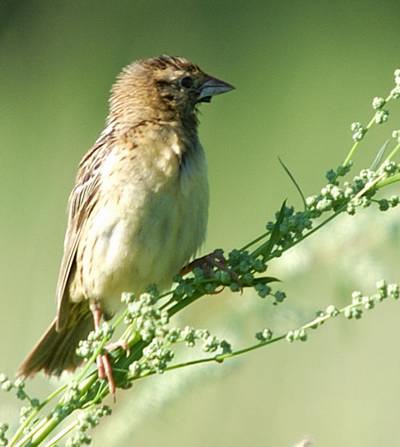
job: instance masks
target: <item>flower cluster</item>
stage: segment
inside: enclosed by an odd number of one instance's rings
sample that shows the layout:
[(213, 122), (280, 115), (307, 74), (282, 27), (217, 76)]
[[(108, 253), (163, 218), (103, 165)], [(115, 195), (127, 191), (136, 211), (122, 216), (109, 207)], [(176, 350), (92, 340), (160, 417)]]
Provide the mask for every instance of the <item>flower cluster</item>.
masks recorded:
[(32, 409), (34, 407), (38, 407), (40, 404), (39, 400), (35, 398), (31, 398), (25, 391), (25, 382), (22, 378), (18, 378), (14, 381), (10, 380), (5, 374), (1, 373), (0, 376), (0, 386), (2, 390), (7, 392), (14, 391), (16, 396), (20, 400), (28, 400), (30, 405), (29, 409)]
[(378, 110), (375, 115), (375, 120), (376, 124), (382, 124), (388, 121), (389, 115), (389, 111), (387, 110)]
[(291, 343), (291, 342), (299, 340), (300, 341), (306, 341), (307, 339), (307, 333), (305, 329), (304, 328), (300, 328), (292, 331), (289, 331), (286, 336), (286, 340)]
[(99, 330), (90, 332), (86, 340), (80, 341), (78, 347), (76, 351), (77, 355), (85, 359), (88, 360), (99, 347), (102, 342), (103, 345), (106, 341), (110, 340), (113, 334), (113, 330), (111, 326), (106, 322), (104, 322)]
[(375, 202), (378, 204), (380, 212), (381, 211), (386, 211), (399, 205), (400, 201), (400, 197), (395, 195), (394, 195), (387, 199), (380, 199)]
[(399, 297), (399, 286), (396, 284), (388, 284), (383, 280), (377, 282), (376, 286), (378, 291), (372, 295), (365, 295), (358, 291), (354, 291), (352, 295), (352, 303), (344, 308), (342, 312), (346, 318), (351, 319), (360, 319), (363, 314), (363, 310), (369, 310), (374, 308), (377, 303), (379, 303), (388, 298), (391, 298), (397, 300)]
[(204, 268), (195, 267), (189, 276), (184, 277), (180, 276), (175, 277), (175, 281), (177, 285), (173, 292), (173, 300), (178, 301), (193, 297), (195, 293), (199, 295), (210, 294), (216, 293), (227, 286), (233, 292), (238, 292), (250, 287), (254, 288), (259, 296), (262, 298), (269, 296), (275, 297), (276, 302), (282, 301), (284, 297), (280, 291), (274, 292), (268, 284), (276, 280), (275, 278), (265, 277), (259, 275), (267, 270), (267, 266), (265, 258), (261, 253), (252, 253), (244, 249), (241, 250), (233, 249), (225, 259), (223, 250), (219, 249), (213, 252), (209, 257), (216, 258), (216, 262), (208, 265)]
[(297, 241), (302, 239), (306, 231), (312, 229), (312, 213), (310, 213), (308, 209), (304, 211), (295, 211), (293, 207), (285, 206), (276, 215), (276, 222), (271, 221), (266, 224), (266, 229), (272, 233), (278, 223), (278, 228), (279, 236), (276, 244), (277, 248), (273, 253), (274, 257), (280, 256), (284, 250), (288, 248)]
[(394, 138), (396, 140), (397, 144), (400, 144), (400, 129), (396, 129), (398, 130), (393, 130), (392, 134), (392, 138)]
[(264, 328), (263, 330), (258, 332), (255, 334), (255, 338), (261, 342), (266, 342), (272, 339), (273, 333), (269, 328)]
[(78, 407), (81, 395), (80, 394), (79, 385), (76, 381), (72, 381), (69, 385), (65, 393), (64, 393), (62, 405), (56, 408), (53, 415), (56, 419), (61, 420), (65, 414), (69, 412), (74, 408)]
[(131, 380), (144, 375), (155, 373), (163, 373), (167, 368), (174, 356), (174, 352), (171, 348), (172, 344), (183, 343), (188, 347), (194, 347), (198, 341), (203, 341), (202, 350), (207, 353), (226, 354), (231, 352), (231, 344), (224, 339), (220, 339), (213, 335), (207, 330), (203, 329), (197, 329), (187, 326), (182, 329), (174, 327), (169, 329), (163, 337), (154, 338), (144, 349), (142, 358), (133, 362), (129, 368), (130, 376)]
[(390, 97), (394, 99), (396, 99), (400, 98), (400, 69), (396, 69), (394, 73), (394, 76), (395, 86), (392, 90), (390, 94)]
[(398, 300), (400, 295), (400, 289), (398, 284), (387, 284), (385, 280), (381, 280), (376, 283), (377, 292), (371, 295), (366, 295), (359, 291), (354, 291), (352, 294), (352, 299), (350, 304), (338, 310), (333, 304), (328, 306), (325, 311), (319, 311), (315, 320), (303, 327), (306, 331), (309, 328), (315, 329), (329, 318), (335, 317), (341, 314), (348, 319), (354, 319), (358, 320), (362, 317), (364, 310), (369, 310), (374, 309), (375, 305), (383, 301), (388, 298)]
[(6, 436), (6, 433), (9, 427), (7, 423), (0, 423), (0, 446), (7, 446), (8, 444), (8, 440)]
[(100, 419), (105, 416), (111, 415), (111, 411), (110, 407), (106, 406), (102, 406), (92, 410), (86, 411), (78, 416), (77, 430), (72, 437), (69, 438), (66, 443), (66, 447), (79, 447), (82, 445), (89, 445), (92, 440), (91, 436), (88, 434), (88, 430), (95, 427), (100, 423)]
[(366, 133), (367, 132), (367, 128), (363, 126), (360, 122), (353, 122), (351, 125), (352, 137), (355, 142), (358, 142), (362, 140)]
[[(398, 284), (388, 284), (383, 280), (376, 282), (376, 293), (369, 295), (365, 295), (359, 291), (353, 291), (351, 303), (339, 309), (335, 305), (330, 305), (323, 311), (318, 311), (315, 318), (297, 329), (288, 331), (285, 335), (273, 338), (273, 332), (269, 329), (265, 329), (255, 334), (256, 339), (260, 342), (261, 345), (280, 340), (284, 338), (291, 343), (295, 341), (306, 341), (308, 337), (308, 331), (311, 329), (316, 329), (329, 319), (342, 315), (349, 320), (359, 320), (363, 315), (364, 310), (374, 309), (375, 305), (389, 298), (398, 300), (400, 296), (400, 288)], [(253, 349), (260, 345), (254, 345), (246, 350)]]
[(394, 73), (394, 77), (395, 87), (391, 91), (389, 95), (386, 99), (382, 97), (374, 97), (372, 101), (372, 107), (375, 111), (374, 117), (366, 127), (359, 122), (353, 122), (351, 125), (352, 138), (356, 145), (362, 140), (369, 129), (373, 123), (378, 124), (382, 124), (387, 122), (389, 117), (389, 111), (382, 108), (392, 99), (396, 99), (400, 98), (400, 69), (396, 69)]
[[(279, 230), (274, 242), (274, 248), (271, 252), (272, 257), (280, 256), (284, 251), (303, 239), (306, 233), (313, 228), (314, 220), (326, 213), (337, 213), (343, 211), (353, 215), (358, 207), (368, 207), (377, 191), (376, 182), (382, 178), (392, 176), (400, 172), (400, 165), (390, 161), (383, 164), (378, 170), (364, 169), (350, 181), (346, 181), (341, 184), (340, 179), (348, 173), (350, 164), (339, 166), (336, 170), (330, 169), (326, 175), (329, 182), (320, 191), (318, 195), (309, 196), (305, 199), (306, 209), (302, 211), (295, 211), (293, 207), (285, 206), (275, 215), (275, 221), (268, 222), (266, 226), (271, 238), (274, 230)], [(399, 199), (396, 195), (388, 199), (377, 200), (382, 210), (399, 205)]]
[(374, 110), (382, 109), (382, 108), (386, 103), (385, 99), (382, 97), (374, 97), (372, 101), (372, 106)]
[(127, 305), (128, 312), (125, 321), (126, 324), (130, 324), (134, 323), (135, 330), (144, 341), (150, 341), (156, 337), (163, 337), (166, 333), (168, 329), (167, 326), (169, 322), (169, 316), (167, 310), (161, 310), (157, 304), (158, 294), (155, 292), (148, 292), (140, 295), (136, 300), (132, 294), (124, 294), (123, 300)]

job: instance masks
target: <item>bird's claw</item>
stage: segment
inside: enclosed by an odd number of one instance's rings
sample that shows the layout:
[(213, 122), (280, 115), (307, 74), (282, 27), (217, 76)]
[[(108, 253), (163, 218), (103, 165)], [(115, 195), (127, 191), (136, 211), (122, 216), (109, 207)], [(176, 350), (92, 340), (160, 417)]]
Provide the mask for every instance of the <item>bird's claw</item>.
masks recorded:
[(128, 357), (130, 353), (130, 351), (129, 344), (124, 340), (119, 339), (119, 340), (110, 343), (106, 345), (104, 349), (108, 352), (110, 352), (120, 348), (126, 352), (126, 356)]
[(200, 268), (206, 276), (211, 277), (215, 274), (214, 270), (215, 268), (225, 272), (229, 274), (230, 278), (238, 284), (239, 284), (241, 291), (242, 289), (240, 279), (237, 273), (231, 269), (228, 265), (227, 261), (223, 254), (222, 250), (216, 250), (202, 257), (196, 259), (191, 262), (181, 269), (180, 274), (183, 276), (192, 271), (196, 268)]

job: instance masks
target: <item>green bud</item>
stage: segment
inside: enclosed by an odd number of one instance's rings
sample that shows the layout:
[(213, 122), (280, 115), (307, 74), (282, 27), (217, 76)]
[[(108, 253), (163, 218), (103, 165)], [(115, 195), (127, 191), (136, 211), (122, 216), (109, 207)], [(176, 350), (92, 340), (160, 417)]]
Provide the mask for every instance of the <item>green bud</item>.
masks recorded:
[(271, 330), (267, 328), (266, 328), (261, 331), (256, 333), (255, 336), (256, 339), (262, 342), (263, 342), (267, 341), (271, 339), (273, 334)]
[(1, 385), (2, 390), (7, 392), (11, 390), (13, 386), (12, 387), (12, 382), (9, 380), (5, 380), (7, 381), (4, 381)]
[(334, 317), (338, 315), (339, 313), (338, 309), (333, 305), (329, 305), (326, 309), (326, 314), (332, 317)]
[(390, 96), (394, 99), (399, 99), (400, 97), (400, 85), (397, 85), (396, 87), (391, 90)]
[(244, 285), (249, 286), (251, 286), (253, 284), (254, 278), (253, 274), (249, 272), (247, 272), (241, 277), (241, 281)]
[(276, 301), (278, 302), (282, 302), (286, 297), (286, 293), (282, 291), (276, 291), (274, 295)]
[(350, 307), (346, 307), (344, 311), (344, 316), (349, 319), (352, 319), (353, 317), (352, 309)]
[(378, 124), (382, 124), (388, 121), (389, 116), (389, 112), (386, 110), (378, 110), (375, 115), (375, 122)]
[(300, 341), (304, 341), (303, 342), (307, 340), (307, 334), (305, 330), (306, 329), (300, 329), (298, 332), (297, 337)]
[(216, 285), (212, 283), (208, 282), (209, 283), (204, 284), (204, 292), (207, 294), (211, 294), (215, 291)]
[(356, 208), (354, 204), (353, 203), (349, 203), (347, 206), (346, 211), (349, 215), (354, 215), (356, 211)]
[(325, 198), (321, 198), (323, 199), (319, 200), (316, 206), (316, 209), (319, 211), (329, 211), (331, 208), (332, 210), (332, 205), (333, 203), (331, 199)]
[(231, 276), (229, 273), (229, 272), (222, 270), (218, 270), (216, 273), (216, 280), (218, 281), (223, 285), (229, 285), (231, 281)]
[(261, 259), (256, 259), (254, 262), (253, 267), (255, 271), (259, 273), (263, 273), (267, 268), (267, 267)]
[(362, 298), (362, 304), (363, 304), (365, 309), (368, 310), (373, 309), (375, 305), (374, 300), (372, 297), (364, 296)]
[(381, 211), (385, 211), (389, 209), (390, 207), (389, 201), (385, 199), (381, 199), (380, 201), (379, 199), (379, 210)]
[(286, 340), (290, 343), (291, 343), (295, 340), (295, 336), (294, 331), (289, 331), (286, 336)]
[(383, 299), (387, 298), (387, 285), (386, 281), (382, 280), (381, 280), (376, 283), (376, 287), (378, 290), (378, 301), (382, 301)]
[(122, 303), (127, 304), (128, 304), (134, 301), (135, 298), (133, 293), (129, 293), (126, 292), (122, 293), (121, 299)]
[(261, 298), (265, 298), (267, 296), (271, 293), (271, 289), (268, 285), (261, 283), (257, 283), (254, 287), (258, 294)]
[(387, 292), (390, 297), (397, 300), (399, 297), (399, 285), (397, 284), (389, 284), (387, 288)]
[(354, 291), (352, 294), (352, 303), (353, 305), (357, 305), (362, 303), (362, 297), (363, 297), (361, 292), (359, 291)]
[(353, 133), (352, 137), (355, 142), (358, 142), (362, 140), (367, 130), (362, 128)]
[(372, 101), (372, 105), (373, 109), (381, 109), (385, 104), (385, 99), (381, 97), (374, 97)]
[(313, 206), (317, 203), (318, 197), (319, 196), (313, 195), (315, 196), (310, 196), (306, 198), (306, 203), (307, 207), (311, 207)]
[(230, 290), (233, 292), (237, 292), (241, 290), (241, 288), (239, 284), (235, 282), (232, 282), (229, 286)]
[(359, 122), (353, 122), (350, 127), (352, 132), (356, 132), (363, 128), (362, 124)]

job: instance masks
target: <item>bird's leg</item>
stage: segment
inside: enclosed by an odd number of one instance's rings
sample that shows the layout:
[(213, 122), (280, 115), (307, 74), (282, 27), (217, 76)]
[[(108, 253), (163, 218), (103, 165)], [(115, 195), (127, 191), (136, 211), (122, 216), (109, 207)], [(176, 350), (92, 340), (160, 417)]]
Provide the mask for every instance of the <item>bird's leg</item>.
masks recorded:
[[(115, 394), (116, 388), (111, 364), (109, 358), (107, 354), (99, 354), (96, 360), (98, 372), (98, 377), (101, 379), (107, 379), (108, 384), (110, 392), (115, 398)], [(97, 302), (92, 302), (90, 307), (93, 317), (95, 329), (97, 332), (100, 328), (100, 325), (102, 317), (102, 312), (101, 308)]]
[(127, 356), (129, 356), (130, 352), (130, 348), (129, 347), (128, 342), (120, 339), (118, 340), (110, 343), (105, 346), (105, 350), (109, 352), (110, 352), (119, 348), (120, 348), (125, 351)]
[[(101, 310), (97, 303), (93, 303), (89, 306), (93, 316), (94, 326), (96, 332), (99, 331), (100, 327), (101, 320), (102, 314)], [(103, 360), (101, 355), (98, 355), (97, 359), (96, 360), (98, 372), (98, 376), (101, 380), (106, 378), (104, 365)]]
[(221, 250), (215, 250), (215, 251), (194, 260), (181, 269), (180, 275), (185, 275), (190, 272), (196, 267), (202, 269), (206, 275), (211, 276), (213, 275), (213, 268), (219, 269), (228, 273), (232, 279), (240, 284), (239, 278), (237, 274), (228, 267), (227, 262)]

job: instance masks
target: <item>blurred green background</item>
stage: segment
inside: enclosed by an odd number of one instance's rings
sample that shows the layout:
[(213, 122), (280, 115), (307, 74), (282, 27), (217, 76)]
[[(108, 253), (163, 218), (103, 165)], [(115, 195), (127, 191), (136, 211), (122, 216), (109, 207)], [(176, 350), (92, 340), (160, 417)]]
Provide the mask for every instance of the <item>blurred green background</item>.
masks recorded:
[[(211, 199), (209, 230), (204, 252), (219, 246), (228, 249), (240, 246), (263, 231), (264, 224), (286, 198), (300, 206), (297, 194), (277, 161), (278, 155), (288, 165), (307, 194), (316, 193), (323, 184), (325, 170), (342, 162), (351, 144), (350, 122), (370, 119), (372, 96), (386, 95), (392, 85), (392, 71), (400, 65), (400, 5), (398, 1), (197, 1), (118, 1), (0, 0), (0, 306), (0, 369), (11, 376), (55, 313), (54, 294), (66, 221), (65, 208), (79, 159), (95, 140), (103, 125), (110, 86), (120, 69), (132, 60), (164, 53), (188, 57), (212, 74), (233, 83), (238, 89), (202, 107), (200, 135), (208, 156)], [(307, 435), (323, 447), (399, 445), (400, 379), (399, 304), (386, 303), (357, 323), (338, 320), (328, 323), (305, 344), (278, 344), (222, 366), (211, 366), (168, 374), (141, 382), (128, 393), (118, 393), (117, 416), (103, 422), (94, 435), (94, 446), (243, 446), (293, 446)], [(239, 347), (251, 341), (253, 333), (267, 325), (277, 331), (295, 327), (329, 304), (344, 304), (352, 290), (362, 287), (371, 292), (376, 280), (400, 281), (398, 248), (400, 243), (396, 208), (390, 216), (378, 216), (372, 212), (330, 226), (270, 270), (281, 278), (289, 299), (278, 308), (251, 295), (233, 296), (227, 294), (202, 300), (180, 322), (210, 328)], [(399, 113), (394, 113), (388, 124), (371, 132), (356, 160), (359, 167), (369, 166), (378, 147), (399, 124)], [(0, 419), (16, 423), (19, 402), (4, 393), (0, 395)], [(30, 385), (34, 393), (42, 396), (58, 383), (38, 376)]]

